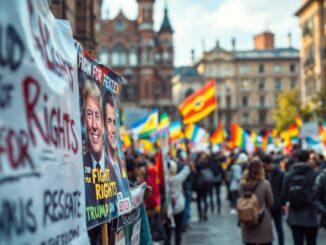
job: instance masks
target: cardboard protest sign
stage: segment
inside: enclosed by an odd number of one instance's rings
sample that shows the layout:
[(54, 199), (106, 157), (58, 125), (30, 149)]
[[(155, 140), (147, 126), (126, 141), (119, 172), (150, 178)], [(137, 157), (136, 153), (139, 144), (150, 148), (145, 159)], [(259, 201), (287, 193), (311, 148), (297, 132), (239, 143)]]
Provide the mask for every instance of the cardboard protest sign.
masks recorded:
[(125, 226), (129, 225), (133, 223), (140, 218), (141, 212), (140, 205), (143, 204), (144, 200), (144, 195), (146, 187), (146, 185), (144, 182), (143, 184), (138, 186), (135, 188), (131, 190), (131, 195), (133, 204), (133, 208), (132, 211), (119, 217), (117, 220), (117, 229), (118, 231), (125, 227)]
[(91, 228), (110, 220), (130, 211), (132, 209), (131, 196), (129, 188), (125, 163), (119, 132), (120, 132), (119, 117), (119, 95), (121, 90), (122, 78), (106, 67), (101, 65), (86, 51), (77, 43), (78, 61), (78, 76), (80, 92), (80, 106), (82, 129), (84, 177), (86, 197), (86, 213), (87, 227)]
[(126, 244), (126, 245), (139, 244), (140, 240), (141, 212), (141, 206), (144, 202), (144, 195), (146, 187), (146, 183), (144, 183), (131, 190), (132, 201), (133, 203), (133, 207), (132, 211), (119, 217), (117, 220), (117, 224), (115, 236), (115, 245), (119, 245)]
[(0, 244), (89, 244), (86, 230), (84, 184), (83, 179), (81, 133), (79, 106), (79, 96), (77, 76), (77, 56), (69, 23), (55, 19), (49, 9), (47, 0), (12, 0), (10, 1), (0, 1), (0, 180)]

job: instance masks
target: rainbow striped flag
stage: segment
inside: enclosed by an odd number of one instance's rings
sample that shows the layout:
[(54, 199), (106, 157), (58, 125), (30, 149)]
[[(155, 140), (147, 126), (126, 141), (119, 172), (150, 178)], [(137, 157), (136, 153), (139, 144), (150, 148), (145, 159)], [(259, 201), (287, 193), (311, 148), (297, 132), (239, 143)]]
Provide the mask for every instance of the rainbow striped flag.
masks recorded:
[(233, 146), (236, 147), (245, 148), (246, 140), (246, 136), (247, 134), (245, 130), (235, 123), (232, 123), (231, 126), (231, 141)]
[(205, 129), (202, 128), (197, 125), (193, 124), (189, 124), (186, 126), (185, 133), (186, 138), (192, 142), (197, 143), (203, 143), (207, 141), (209, 136)]

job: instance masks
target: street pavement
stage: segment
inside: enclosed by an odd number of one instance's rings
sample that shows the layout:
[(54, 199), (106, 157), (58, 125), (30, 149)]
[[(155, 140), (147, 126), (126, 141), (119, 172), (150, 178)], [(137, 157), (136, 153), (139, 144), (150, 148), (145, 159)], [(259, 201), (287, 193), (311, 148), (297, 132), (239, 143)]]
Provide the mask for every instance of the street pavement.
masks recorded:
[[(223, 187), (221, 196), (222, 204), (222, 210), (220, 214), (217, 214), (216, 208), (213, 213), (209, 208), (208, 215), (208, 220), (205, 222), (199, 222), (197, 208), (195, 200), (192, 202), (191, 211), (191, 220), (190, 224), (191, 228), (187, 230), (187, 232), (183, 233), (182, 244), (187, 245), (233, 245), (242, 245), (241, 236), (241, 231), (237, 224), (237, 215), (231, 214), (230, 213), (228, 201), (226, 199), (226, 192)], [(285, 239), (285, 245), (292, 245), (292, 235), (288, 225), (284, 221)], [(325, 229), (319, 229), (317, 245), (326, 245), (326, 233)], [(273, 244), (276, 245), (278, 244), (276, 237), (276, 233), (274, 229), (274, 240)]]

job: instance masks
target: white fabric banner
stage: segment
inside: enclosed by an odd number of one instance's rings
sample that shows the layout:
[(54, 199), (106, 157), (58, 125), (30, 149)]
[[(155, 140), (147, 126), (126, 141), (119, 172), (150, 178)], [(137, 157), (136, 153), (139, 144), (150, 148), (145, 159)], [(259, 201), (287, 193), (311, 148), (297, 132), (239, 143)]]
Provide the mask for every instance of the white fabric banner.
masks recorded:
[(0, 1), (0, 244), (89, 244), (86, 230), (84, 185), (79, 102), (79, 94), (77, 76), (77, 56), (69, 22), (56, 20), (50, 11), (47, 0), (13, 0), (9, 1)]

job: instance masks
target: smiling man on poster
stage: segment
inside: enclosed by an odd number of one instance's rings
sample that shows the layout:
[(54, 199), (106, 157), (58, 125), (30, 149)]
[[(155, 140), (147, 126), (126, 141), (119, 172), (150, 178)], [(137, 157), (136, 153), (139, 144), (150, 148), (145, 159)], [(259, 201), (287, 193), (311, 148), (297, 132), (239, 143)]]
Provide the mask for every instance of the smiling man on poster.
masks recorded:
[(90, 80), (86, 80), (83, 87), (84, 123), (86, 130), (86, 139), (89, 150), (85, 152), (84, 159), (85, 187), (86, 197), (86, 203), (87, 223), (88, 227), (93, 227), (107, 220), (112, 216), (116, 216), (116, 207), (114, 207), (114, 200), (117, 194), (117, 188), (115, 180), (114, 171), (110, 162), (104, 153), (103, 140), (103, 122), (101, 102), (102, 96), (99, 88), (96, 83)]
[(106, 135), (106, 152), (111, 164), (113, 168), (116, 179), (118, 194), (118, 199), (122, 199), (130, 196), (129, 191), (125, 166), (123, 160), (118, 157), (117, 129), (116, 112), (115, 108), (113, 95), (108, 91), (106, 91), (104, 98), (103, 104), (104, 124)]

